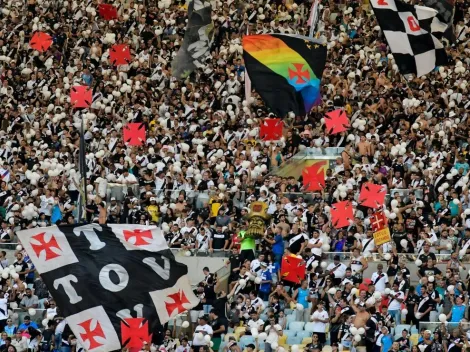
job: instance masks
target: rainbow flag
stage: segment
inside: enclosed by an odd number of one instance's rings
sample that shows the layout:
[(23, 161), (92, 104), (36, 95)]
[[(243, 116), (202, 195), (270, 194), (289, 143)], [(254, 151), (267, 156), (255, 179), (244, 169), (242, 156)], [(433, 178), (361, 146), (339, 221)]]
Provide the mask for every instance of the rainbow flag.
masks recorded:
[(244, 58), (246, 69), (250, 76), (251, 81), (254, 88), (262, 98), (271, 111), (279, 117), (285, 117), (289, 112), (293, 112), (298, 117), (309, 113), (313, 106), (319, 105), (321, 101), (320, 90), (320, 82), (326, 61), (327, 53), (327, 46), (314, 39), (302, 36), (278, 34), (244, 36), (243, 40)]

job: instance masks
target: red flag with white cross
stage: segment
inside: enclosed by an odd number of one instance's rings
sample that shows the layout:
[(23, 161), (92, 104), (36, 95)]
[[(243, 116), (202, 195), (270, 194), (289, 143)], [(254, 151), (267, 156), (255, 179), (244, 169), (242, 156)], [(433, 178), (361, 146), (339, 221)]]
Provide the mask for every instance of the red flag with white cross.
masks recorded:
[(369, 218), (371, 227), (374, 232), (380, 231), (381, 230), (388, 226), (388, 222), (387, 218), (383, 212), (384, 211), (377, 211)]

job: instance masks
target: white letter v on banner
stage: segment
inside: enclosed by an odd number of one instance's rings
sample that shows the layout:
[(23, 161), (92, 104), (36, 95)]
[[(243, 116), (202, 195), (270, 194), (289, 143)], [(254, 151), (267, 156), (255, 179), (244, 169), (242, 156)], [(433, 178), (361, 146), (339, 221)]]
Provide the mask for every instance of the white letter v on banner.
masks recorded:
[(143, 263), (144, 263), (150, 266), (162, 279), (167, 280), (169, 279), (170, 275), (170, 260), (162, 255), (162, 259), (164, 260), (164, 268), (163, 268), (157, 263), (156, 262), (155, 258), (151, 257), (148, 257), (143, 259)]

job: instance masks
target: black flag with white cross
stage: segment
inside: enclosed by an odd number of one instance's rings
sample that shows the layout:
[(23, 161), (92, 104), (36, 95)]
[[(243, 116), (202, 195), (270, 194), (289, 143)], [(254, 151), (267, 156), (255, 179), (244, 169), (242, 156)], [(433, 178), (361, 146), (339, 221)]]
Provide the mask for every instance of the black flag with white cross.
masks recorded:
[(55, 226), (44, 228), (36, 228), (17, 232), (21, 243), (55, 299), (70, 327), (80, 343), (86, 350), (96, 352), (117, 351), (124, 347), (141, 347), (143, 341), (151, 341), (151, 333), (173, 317), (197, 305), (199, 301), (192, 291), (187, 273), (187, 265), (177, 262), (169, 249), (160, 228), (132, 225), (113, 225), (105, 226), (94, 224), (89, 225)]

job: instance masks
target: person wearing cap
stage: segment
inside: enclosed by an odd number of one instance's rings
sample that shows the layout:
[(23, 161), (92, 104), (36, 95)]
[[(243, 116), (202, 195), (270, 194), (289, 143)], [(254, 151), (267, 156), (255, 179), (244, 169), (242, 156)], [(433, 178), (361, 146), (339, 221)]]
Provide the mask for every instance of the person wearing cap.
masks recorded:
[(356, 328), (364, 327), (365, 328), (371, 316), (371, 315), (366, 309), (366, 305), (364, 302), (360, 302), (356, 305), (353, 299), (351, 299), (350, 304), (350, 305), (354, 311), (356, 313), (354, 317), (353, 324)]
[[(213, 330), (211, 326), (207, 324), (209, 320), (207, 316), (204, 315), (198, 318), (198, 324), (196, 327), (194, 331), (192, 345), (194, 351), (199, 351), (200, 346), (206, 346), (209, 344), (204, 338), (204, 336), (208, 335), (212, 338), (213, 334)], [(199, 335), (201, 334), (202, 336)]]
[(417, 344), (420, 351), (423, 350), (423, 351), (432, 350), (433, 341), (432, 337), (432, 333), (431, 330), (424, 330), (424, 332), (422, 334), (423, 340)]
[(339, 255), (335, 255), (333, 259), (333, 263), (331, 263), (327, 266), (326, 270), (333, 279), (333, 282), (335, 286), (339, 286), (341, 282), (345, 275), (347, 267), (344, 263), (341, 262), (341, 259)]
[(387, 352), (391, 349), (393, 342), (393, 337), (390, 333), (390, 329), (384, 326), (380, 329), (380, 330), (379, 334), (377, 336), (375, 346), (375, 351), (386, 352)]

